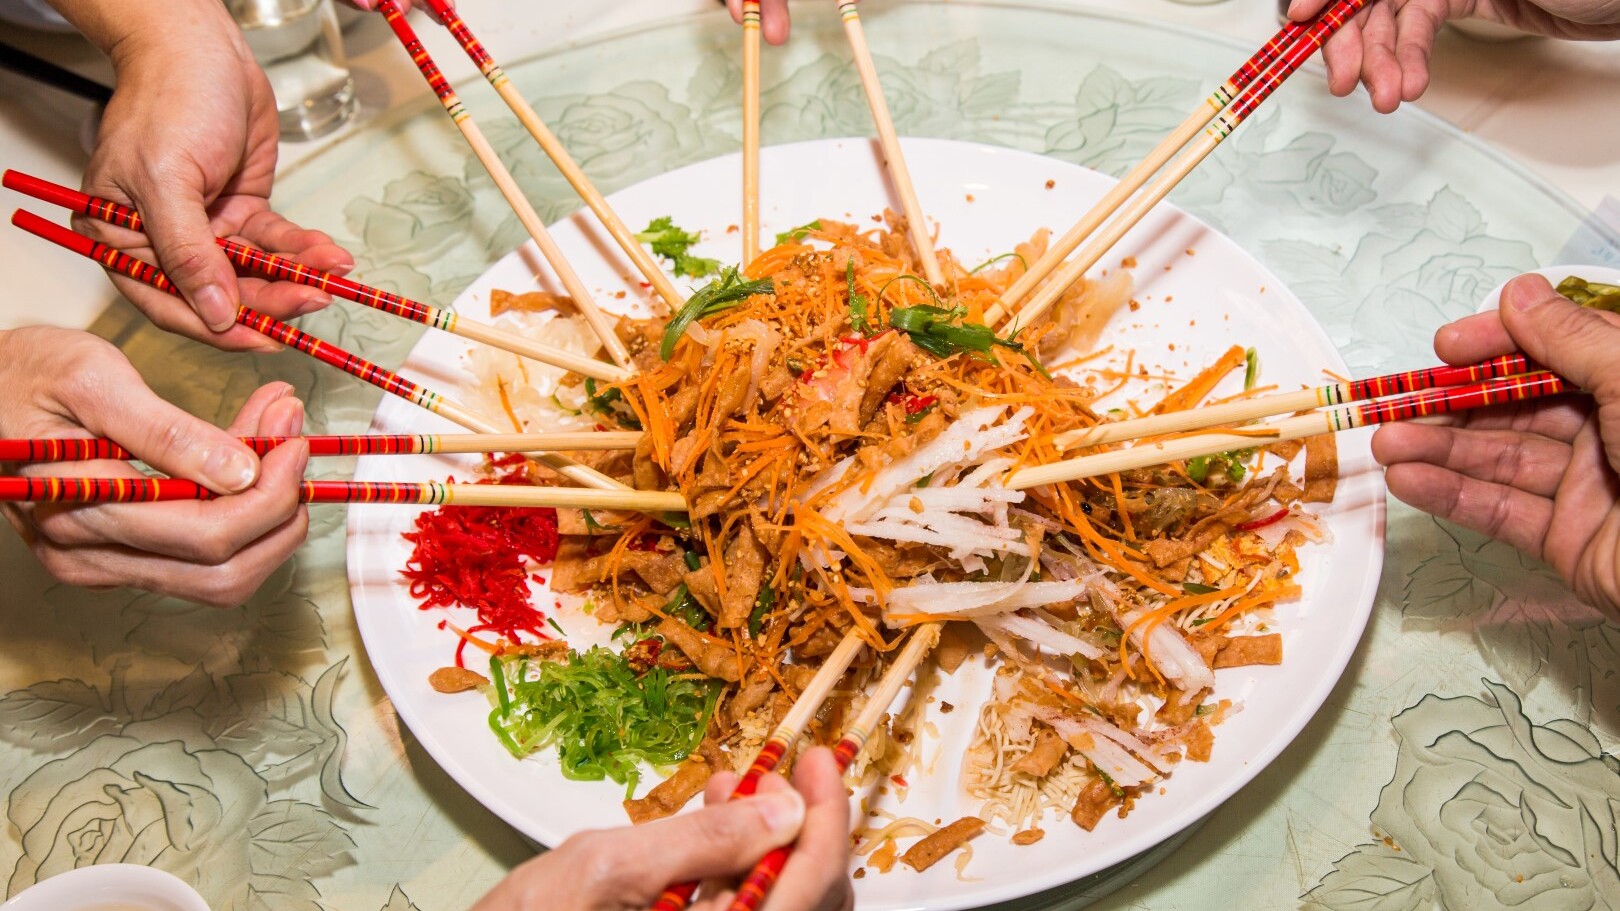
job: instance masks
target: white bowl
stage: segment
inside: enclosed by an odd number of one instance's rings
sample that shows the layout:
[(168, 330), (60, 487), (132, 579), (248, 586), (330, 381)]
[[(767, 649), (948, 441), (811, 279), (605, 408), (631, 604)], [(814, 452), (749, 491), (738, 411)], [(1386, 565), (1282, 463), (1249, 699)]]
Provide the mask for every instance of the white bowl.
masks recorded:
[[(1572, 276), (1599, 283), (1620, 285), (1620, 269), (1608, 266), (1590, 265), (1557, 265), (1534, 270), (1527, 274), (1535, 274), (1543, 276), (1555, 287), (1563, 280)], [(1508, 282), (1504, 282), (1491, 291), (1482, 301), (1480, 312), (1499, 308), (1501, 295)]]
[(27, 889), (0, 905), (0, 911), (211, 911), (199, 894), (180, 879), (164, 871), (134, 864), (105, 864), (75, 869), (52, 877)]

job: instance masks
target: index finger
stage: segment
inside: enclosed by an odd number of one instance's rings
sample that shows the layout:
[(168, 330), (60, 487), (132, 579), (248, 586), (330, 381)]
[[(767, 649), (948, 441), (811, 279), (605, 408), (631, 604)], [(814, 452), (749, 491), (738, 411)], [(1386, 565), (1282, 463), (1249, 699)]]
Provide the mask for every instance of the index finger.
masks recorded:
[(1436, 333), (1434, 343), (1436, 353), (1445, 363), (1461, 366), (1516, 352), (1519, 348), (1507, 331), (1498, 312), (1493, 310), (1468, 316), (1441, 327)]

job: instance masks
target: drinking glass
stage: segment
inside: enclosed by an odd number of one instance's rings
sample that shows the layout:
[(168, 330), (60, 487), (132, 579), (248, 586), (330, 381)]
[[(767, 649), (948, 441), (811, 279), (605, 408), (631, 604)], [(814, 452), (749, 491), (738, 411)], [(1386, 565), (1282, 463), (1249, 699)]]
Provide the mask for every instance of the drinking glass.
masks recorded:
[(314, 139), (338, 129), (356, 113), (357, 101), (354, 86), (343, 49), (339, 25), (331, 0), (225, 0), (226, 5), (245, 35), (247, 43), (269, 79), (277, 104), (282, 140), (295, 141)]

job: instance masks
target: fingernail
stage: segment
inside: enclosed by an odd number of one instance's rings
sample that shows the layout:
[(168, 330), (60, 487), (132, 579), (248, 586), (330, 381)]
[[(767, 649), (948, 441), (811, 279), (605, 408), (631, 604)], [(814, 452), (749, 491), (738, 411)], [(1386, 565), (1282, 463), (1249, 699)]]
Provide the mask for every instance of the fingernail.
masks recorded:
[(206, 285), (196, 293), (194, 303), (198, 313), (210, 330), (216, 333), (223, 333), (232, 327), (235, 323), (236, 310), (225, 290), (217, 285)]
[(288, 406), (290, 413), (285, 422), (284, 436), (293, 437), (302, 435), (305, 422), (305, 407), (302, 401), (297, 399), (292, 399)]
[(803, 823), (805, 812), (803, 800), (796, 790), (787, 790), (769, 794), (754, 796), (751, 800), (764, 822), (770, 835), (774, 838), (785, 842), (795, 837)]
[(209, 451), (205, 456), (202, 472), (206, 485), (216, 490), (235, 493), (251, 487), (257, 478), (258, 462), (246, 449), (222, 446)]
[(298, 307), (297, 315), (302, 316), (324, 309), (331, 304), (333, 300), (331, 296), (325, 294), (321, 294), (308, 299)]
[(1292, 19), (1297, 16), (1304, 0), (1292, 0), (1287, 11), (1287, 16)]
[(1543, 305), (1550, 298), (1534, 293), (1530, 288), (1528, 282), (1512, 282), (1504, 292), (1507, 306), (1517, 312), (1529, 312)]

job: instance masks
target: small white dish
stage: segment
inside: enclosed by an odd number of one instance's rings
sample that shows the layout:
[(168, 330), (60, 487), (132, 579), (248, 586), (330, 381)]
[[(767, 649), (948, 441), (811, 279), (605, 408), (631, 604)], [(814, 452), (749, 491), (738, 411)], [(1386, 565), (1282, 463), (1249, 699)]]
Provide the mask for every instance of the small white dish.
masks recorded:
[(106, 864), (79, 868), (54, 876), (27, 889), (0, 905), (0, 911), (210, 911), (208, 905), (196, 891), (172, 874), (152, 868), (133, 864)]
[[(1556, 265), (1534, 270), (1530, 273), (1543, 276), (1555, 287), (1563, 280), (1573, 276), (1597, 283), (1620, 285), (1620, 269), (1608, 266), (1592, 265)], [(1504, 282), (1492, 290), (1482, 301), (1479, 312), (1498, 309), (1500, 305), (1500, 298), (1508, 282)]]

